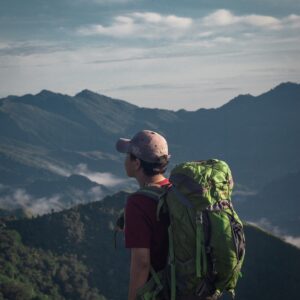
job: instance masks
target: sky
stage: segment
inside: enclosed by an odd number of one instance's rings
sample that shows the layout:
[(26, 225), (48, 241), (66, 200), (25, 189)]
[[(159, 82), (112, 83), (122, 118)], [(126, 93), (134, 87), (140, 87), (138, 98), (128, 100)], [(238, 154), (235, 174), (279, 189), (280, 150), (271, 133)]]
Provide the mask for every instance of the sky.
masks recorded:
[(43, 89), (70, 95), (74, 95), (85, 88), (117, 99), (122, 99), (139, 106), (164, 108), (174, 110), (182, 109), (193, 110), (204, 108), (218, 107), (240, 94), (258, 95), (269, 90), (282, 82), (300, 82), (300, 0), (294, 0), (154, 0), (0, 0), (0, 98), (10, 95), (36, 94)]

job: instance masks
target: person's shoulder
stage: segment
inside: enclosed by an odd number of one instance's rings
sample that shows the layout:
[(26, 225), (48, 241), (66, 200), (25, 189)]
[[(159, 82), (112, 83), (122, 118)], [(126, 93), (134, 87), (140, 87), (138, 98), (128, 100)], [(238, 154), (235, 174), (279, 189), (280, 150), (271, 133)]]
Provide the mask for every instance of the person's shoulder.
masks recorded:
[(154, 198), (144, 194), (141, 193), (140, 194), (138, 190), (137, 192), (130, 195), (127, 199), (126, 207), (128, 208), (132, 208), (135, 207), (135, 209), (150, 210), (155, 210), (157, 205), (157, 201)]
[(141, 202), (146, 202), (144, 201), (148, 202), (149, 200), (153, 201), (154, 200), (149, 197), (143, 194), (139, 193), (139, 191), (135, 191), (137, 192), (131, 194), (131, 195), (128, 196), (127, 200), (127, 204), (129, 203), (133, 204), (135, 203), (139, 204)]

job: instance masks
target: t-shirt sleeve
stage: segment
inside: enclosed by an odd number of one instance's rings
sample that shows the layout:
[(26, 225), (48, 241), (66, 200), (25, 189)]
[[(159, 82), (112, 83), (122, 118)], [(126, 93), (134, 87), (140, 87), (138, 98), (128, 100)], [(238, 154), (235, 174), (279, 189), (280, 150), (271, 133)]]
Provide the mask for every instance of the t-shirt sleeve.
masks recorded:
[(141, 204), (142, 201), (136, 197), (129, 197), (125, 209), (125, 248), (150, 248), (151, 242), (151, 224), (146, 212)]

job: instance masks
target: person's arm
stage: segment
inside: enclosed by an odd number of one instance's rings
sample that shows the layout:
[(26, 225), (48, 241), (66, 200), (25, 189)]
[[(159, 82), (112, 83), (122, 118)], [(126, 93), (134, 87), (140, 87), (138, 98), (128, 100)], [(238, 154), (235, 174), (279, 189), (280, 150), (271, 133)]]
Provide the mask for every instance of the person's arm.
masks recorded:
[(128, 300), (136, 300), (136, 295), (138, 288), (142, 287), (147, 281), (149, 275), (150, 269), (150, 249), (146, 248), (132, 248), (131, 251), (131, 255), (130, 276), (129, 291)]

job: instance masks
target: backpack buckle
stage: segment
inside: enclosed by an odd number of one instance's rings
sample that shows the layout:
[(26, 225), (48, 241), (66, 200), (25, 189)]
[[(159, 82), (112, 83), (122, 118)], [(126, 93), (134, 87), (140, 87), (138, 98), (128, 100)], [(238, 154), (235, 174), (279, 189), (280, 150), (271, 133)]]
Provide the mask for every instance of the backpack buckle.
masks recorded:
[(203, 216), (202, 211), (197, 211), (196, 216), (196, 224), (203, 224)]

